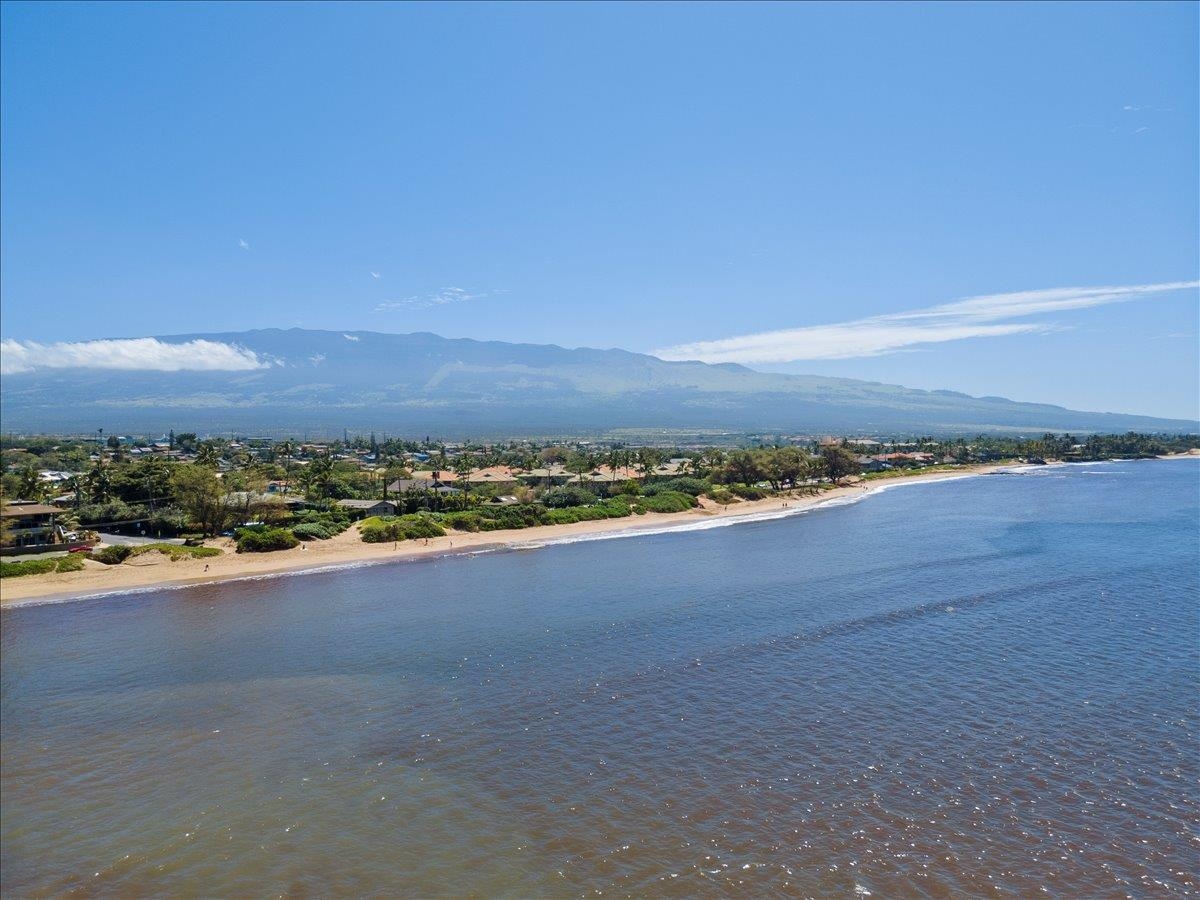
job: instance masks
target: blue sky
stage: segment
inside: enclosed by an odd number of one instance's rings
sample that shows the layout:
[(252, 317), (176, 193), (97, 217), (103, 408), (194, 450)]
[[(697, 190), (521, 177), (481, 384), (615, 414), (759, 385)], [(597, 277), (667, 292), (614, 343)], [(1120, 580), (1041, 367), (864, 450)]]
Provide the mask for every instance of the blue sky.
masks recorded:
[[(1192, 286), (1200, 271), (1196, 4), (572, 5), (83, 5), (6, 3), (3, 7), (0, 331), (6, 340), (50, 342), (280, 326), (434, 332), (448, 336), (608, 347), (742, 361), (765, 370), (831, 374), (1108, 410), (1195, 418), (1200, 412), (1197, 290)], [(1059, 288), (1109, 289), (1090, 293), (1038, 293)]]

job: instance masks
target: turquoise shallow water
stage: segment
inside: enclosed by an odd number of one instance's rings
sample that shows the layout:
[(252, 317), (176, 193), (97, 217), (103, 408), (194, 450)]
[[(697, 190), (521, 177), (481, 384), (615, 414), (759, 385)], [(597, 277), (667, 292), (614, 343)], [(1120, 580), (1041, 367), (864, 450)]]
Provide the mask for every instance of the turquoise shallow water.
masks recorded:
[(1197, 706), (1200, 666), (1200, 464), (1170, 461), (1074, 466), (892, 488), (857, 503), (776, 521), (15, 609), (0, 617), (2, 893), (6, 894), (441, 895), (743, 894), (1152, 896), (1196, 892), (1200, 805)]

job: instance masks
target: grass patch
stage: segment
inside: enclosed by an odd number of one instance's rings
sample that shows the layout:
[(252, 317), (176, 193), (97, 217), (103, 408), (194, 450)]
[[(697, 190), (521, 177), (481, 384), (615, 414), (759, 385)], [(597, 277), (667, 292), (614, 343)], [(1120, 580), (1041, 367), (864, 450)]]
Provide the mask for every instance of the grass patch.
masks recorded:
[(154, 543), (133, 547), (129, 556), (133, 557), (152, 552), (158, 552), (168, 556), (172, 562), (187, 558), (206, 558), (221, 555), (222, 551), (218, 548), (211, 547), (178, 545), (166, 543)]
[(13, 562), (0, 562), (0, 577), (19, 577), (31, 575), (77, 571), (84, 569), (84, 560), (81, 554), (72, 554), (64, 557)]

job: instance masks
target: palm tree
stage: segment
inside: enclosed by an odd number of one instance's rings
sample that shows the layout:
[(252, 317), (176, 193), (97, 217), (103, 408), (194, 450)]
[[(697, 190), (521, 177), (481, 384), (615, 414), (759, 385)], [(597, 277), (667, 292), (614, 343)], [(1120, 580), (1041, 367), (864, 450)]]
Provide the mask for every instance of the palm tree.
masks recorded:
[(204, 441), (198, 446), (195, 463), (198, 465), (215, 468), (217, 467), (220, 456), (215, 445), (212, 441)]
[(643, 479), (648, 481), (653, 475), (658, 465), (662, 462), (663, 456), (661, 452), (652, 448), (643, 448), (637, 452), (638, 467), (643, 476)]
[(334, 463), (332, 456), (327, 453), (316, 457), (309, 465), (307, 471), (310, 481), (310, 487), (316, 487), (322, 499), (328, 496), (330, 483), (333, 477)]
[(622, 448), (614, 447), (609, 451), (608, 458), (608, 463), (610, 467), (612, 476), (611, 481), (615, 484), (618, 469), (626, 464), (630, 454)]
[(574, 453), (569, 457), (565, 465), (566, 470), (576, 473), (580, 485), (584, 484), (582, 475), (593, 468), (594, 462), (592, 456), (585, 451), (579, 451)]
[(38, 468), (34, 463), (30, 462), (18, 471), (19, 485), (18, 489), (22, 498), (37, 501), (41, 501), (44, 488)]
[(281, 455), (283, 459), (283, 467), (285, 476), (284, 483), (284, 493), (290, 493), (291, 472), (294, 466), (294, 462), (292, 458), (295, 451), (295, 446), (290, 440), (284, 440), (276, 444), (274, 448), (274, 453), (277, 460)]

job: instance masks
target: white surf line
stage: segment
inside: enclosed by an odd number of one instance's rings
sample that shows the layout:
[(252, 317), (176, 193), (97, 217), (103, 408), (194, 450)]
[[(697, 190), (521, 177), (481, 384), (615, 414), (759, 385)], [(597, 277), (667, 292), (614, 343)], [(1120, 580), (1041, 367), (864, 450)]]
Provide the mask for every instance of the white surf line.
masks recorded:
[(826, 499), (805, 506), (723, 516), (699, 521), (599, 532), (540, 540), (516, 541), (509, 543), (508, 547), (518, 550), (540, 549), (545, 547), (595, 541), (710, 530), (722, 527), (771, 521), (805, 515), (817, 511), (855, 504), (871, 496), (894, 488), (922, 486), (981, 477), (996, 473), (975, 472), (928, 479), (898, 479), (894, 482), (870, 487), (861, 493)]
[[(772, 521), (804, 515), (817, 511), (855, 504), (873, 495), (896, 488), (924, 486), (1007, 473), (1031, 473), (1069, 464), (1054, 464), (1011, 467), (997, 472), (970, 472), (935, 478), (900, 478), (888, 483), (871, 486), (861, 493), (821, 500), (805, 506), (722, 516), (704, 520), (655, 526), (633, 527), (555, 538), (501, 541), (471, 549), (404, 557), (398, 559), (385, 557), (348, 561), (280, 571), (146, 586), (110, 589), (83, 594), (62, 594), (27, 598), (4, 603), (0, 611), (35, 606), (60, 604), (122, 596), (181, 590), (233, 583), (261, 581), (392, 564), (428, 562), (508, 551), (522, 551), (586, 542), (708, 530), (723, 527)], [(1115, 461), (1097, 461), (1101, 464)]]

